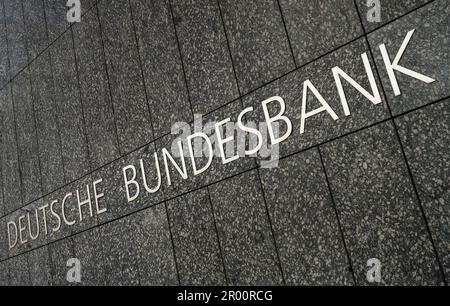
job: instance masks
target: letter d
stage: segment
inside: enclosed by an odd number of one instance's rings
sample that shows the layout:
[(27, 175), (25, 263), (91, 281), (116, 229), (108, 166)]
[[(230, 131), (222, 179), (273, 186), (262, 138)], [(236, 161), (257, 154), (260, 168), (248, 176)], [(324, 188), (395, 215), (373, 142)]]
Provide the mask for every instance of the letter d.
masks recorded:
[[(213, 156), (212, 144), (209, 138), (206, 134), (199, 132), (191, 135), (187, 137), (187, 139), (188, 147), (191, 158), (194, 175), (195, 176), (202, 173), (208, 169), (212, 162)], [(197, 169), (197, 167), (195, 159), (196, 155), (193, 150), (192, 143), (192, 139), (194, 139), (195, 138), (203, 138), (207, 145), (208, 151), (208, 161), (204, 167), (200, 169)], [(195, 152), (200, 154), (199, 158), (203, 156), (203, 150), (200, 151), (202, 152)]]
[[(9, 249), (11, 249), (15, 247), (18, 241), (17, 228), (17, 226), (15, 222), (13, 221), (9, 221), (7, 225), (8, 235), (9, 245)], [(14, 243), (11, 243), (11, 233), (10, 228), (11, 230), (11, 225), (13, 225), (13, 228), (15, 232), (15, 238)]]

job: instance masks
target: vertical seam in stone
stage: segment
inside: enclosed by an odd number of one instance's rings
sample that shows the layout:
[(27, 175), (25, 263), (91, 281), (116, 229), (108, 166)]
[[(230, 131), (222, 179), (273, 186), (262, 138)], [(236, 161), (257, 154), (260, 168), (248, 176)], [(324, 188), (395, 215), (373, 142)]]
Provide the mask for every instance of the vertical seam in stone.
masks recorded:
[(176, 28), (173, 10), (171, 0), (167, 0), (166, 6), (167, 5), (168, 5), (171, 17), (176, 42), (178, 51), (179, 53), (179, 59), (181, 63), (183, 75), (188, 97), (188, 101), (190, 106), (192, 118), (194, 121), (194, 110), (192, 105), (190, 89), (189, 88), (187, 77), (185, 70), (185, 67), (182, 54), (181, 47), (178, 35)]
[[(25, 35), (25, 50), (27, 61), (25, 65), (16, 75), (17, 76), (22, 73), (25, 78), (25, 83), (27, 80), (27, 75), (26, 71), (28, 71), (28, 81), (30, 86), (29, 99), (30, 97), (33, 110), (34, 132), (37, 137), (37, 134), (34, 105), (32, 93), (32, 88), (31, 77), (29, 67), (30, 61), (30, 57), (29, 53), (30, 49), (28, 45), (28, 36)], [(41, 195), (42, 193), (42, 182), (41, 178), (42, 178), (40, 165), (39, 146), (37, 139), (36, 138), (36, 143), (38, 151), (37, 150), (38, 159), (39, 173), (40, 177)], [(24, 31), (25, 32), (27, 27), (27, 23), (25, 21), (25, 17), (24, 10), (23, 1), (20, 1), (21, 8), (23, 21)], [(27, 205), (24, 201), (23, 189), (22, 191), (22, 205)], [(19, 148), (19, 140), (16, 138), (16, 142)], [(15, 103), (13, 99), (13, 104)], [(17, 152), (20, 154), (20, 151)], [(16, 125), (18, 124), (16, 121)], [(22, 185), (23, 188), (23, 182)], [(31, 199), (34, 200), (36, 199)]]
[(279, 253), (279, 252), (273, 227), (266, 199), (265, 192), (263, 187), (262, 180), (260, 175), (259, 168), (256, 169), (256, 170), (258, 178), (260, 184), (260, 188), (264, 203), (264, 205), (272, 237), (274, 244), (275, 251), (277, 258), (278, 262), (278, 266), (280, 270), (282, 279), (284, 285), (286, 285), (286, 281), (285, 279), (284, 272), (281, 259)]
[(181, 280), (179, 271), (178, 266), (176, 253), (175, 246), (172, 233), (170, 221), (169, 216), (169, 212), (166, 201), (164, 203), (166, 218), (168, 219), (166, 219), (168, 226), (169, 233), (172, 247), (174, 260), (174, 264), (175, 266), (178, 283), (180, 286), (181, 284)]
[(9, 260), (5, 260), (1, 263), (5, 264), (7, 283), (9, 285), (11, 284), (11, 280), (9, 265), (10, 261)]
[(53, 260), (52, 256), (53, 254), (54, 242), (50, 242), (49, 244), (48, 242), (48, 261), (49, 265), (50, 275), (49, 285), (52, 286), (54, 285), (54, 281), (56, 273), (54, 270)]
[(55, 97), (56, 92), (55, 81), (55, 73), (53, 67), (53, 56), (52, 51), (51, 53), (49, 49), (49, 64), (51, 75), (51, 88), (52, 92), (50, 93), (51, 95), (52, 103), (55, 108), (56, 115), (57, 117), (55, 121), (57, 126), (58, 132), (59, 147), (61, 162), (62, 164), (63, 184), (54, 190), (48, 192), (50, 193), (59, 189), (68, 184), (66, 175), (65, 166), (65, 162), (62, 145), (62, 141), (60, 124), (59, 115), (60, 107), (59, 109), (58, 104)]
[[(221, 21), (224, 32), (225, 38), (226, 41), (229, 54), (233, 70), (234, 77), (235, 79), (239, 97), (240, 99), (242, 96), (242, 95), (238, 78), (237, 77), (236, 68), (235, 70), (235, 65), (232, 54), (230, 44), (227, 33), (226, 29), (225, 22), (219, 0), (217, 0), (217, 6), (218, 8)], [(242, 105), (243, 105), (242, 102), (243, 103), (241, 99), (241, 104)]]
[[(363, 35), (366, 35), (366, 30), (363, 22), (362, 21), (361, 13), (358, 6), (356, 1), (358, 0), (353, 0), (354, 6), (357, 14), (359, 18), (361, 28), (363, 32)], [(374, 29), (373, 31), (384, 26), (385, 25), (381, 25), (381, 26)]]
[[(25, 51), (27, 59), (25, 66), (20, 69), (16, 75), (16, 76), (18, 75), (29, 66), (30, 61), (29, 50), (28, 41), (28, 37), (29, 36), (25, 35)], [(25, 16), (24, 12), (23, 1), (20, 1), (21, 8), (23, 21), (24, 31), (25, 32), (27, 27), (27, 23), (25, 21)]]
[[(88, 169), (87, 173), (90, 173), (92, 169), (91, 159), (89, 145), (89, 139), (87, 135), (87, 126), (85, 116), (82, 96), (81, 91), (81, 87), (80, 83), (78, 63), (75, 50), (75, 45), (73, 31), (72, 25), (70, 28), (70, 32), (72, 44), (72, 53), (74, 60), (75, 66), (75, 70), (77, 82), (76, 86), (78, 87), (78, 96), (80, 100), (83, 125), (83, 129), (85, 141), (86, 152), (86, 156), (88, 160), (88, 165), (89, 171)], [(74, 182), (78, 179), (76, 179), (72, 181)]]
[(213, 218), (213, 222), (216, 235), (217, 243), (218, 243), (219, 253), (221, 258), (223, 269), (226, 285), (229, 286), (229, 282), (227, 273), (226, 268), (226, 266), (223, 253), (222, 248), (220, 241), (220, 238), (217, 226), (216, 218), (215, 216), (214, 209), (211, 196), (210, 193), (209, 187), (207, 185), (206, 189), (208, 196), (210, 204), (211, 212)]
[[(37, 153), (39, 170), (40, 180), (40, 194), (39, 199), (43, 194), (44, 190), (43, 187), (41, 159), (38, 133), (36, 115), (36, 110), (34, 102), (33, 87), (33, 80), (32, 76), (33, 76), (31, 67), (31, 63), (28, 63), (27, 67), (29, 68), (28, 71), (29, 80), (30, 84), (30, 96), (33, 109), (33, 115), (35, 131), (37, 148)], [(45, 19), (45, 10), (43, 6), (43, 1), (41, 2), (44, 15), (44, 21)], [(47, 28), (46, 29), (45, 33), (47, 37)], [(36, 58), (41, 54), (39, 54), (34, 58)], [(45, 20), (45, 26), (47, 27), (46, 22)], [(22, 5), (23, 7), (23, 3), (22, 1)]]
[(152, 131), (152, 141), (154, 141), (155, 137), (155, 130), (153, 126), (152, 114), (152, 110), (148, 96), (146, 83), (144, 75), (142, 62), (139, 49), (139, 42), (137, 36), (136, 30), (133, 13), (131, 2), (131, 0), (128, 0), (128, 7), (129, 7), (132, 26), (132, 32), (133, 30), (136, 46), (136, 50), (138, 58), (139, 67), (141, 74), (142, 85), (144, 90), (145, 98), (147, 103), (146, 103), (148, 111), (149, 118)]
[[(56, 112), (56, 116), (58, 116), (58, 107), (55, 101), (55, 84), (54, 77), (53, 62), (53, 58), (50, 46), (54, 43), (50, 43), (36, 58), (41, 56), (46, 50), (48, 53), (48, 61), (46, 61), (50, 69), (51, 85), (50, 83), (51, 90), (50, 95), (52, 104)], [(63, 186), (67, 179), (65, 175), (64, 157), (62, 151), (61, 130), (59, 126), (59, 121), (56, 117), (55, 123), (57, 127), (58, 134), (59, 150), (61, 162), (62, 170), (62, 176), (63, 180), (62, 184)], [(48, 30), (47, 18), (45, 0), (42, 0), (44, 12), (44, 16), (46, 29), (47, 43), (50, 40)], [(59, 185), (57, 189), (61, 187)], [(48, 191), (50, 193), (54, 191)], [(44, 191), (47, 192), (47, 190)], [(45, 65), (45, 60), (44, 63)]]
[(116, 141), (118, 148), (117, 147), (119, 154), (117, 155), (121, 156), (121, 144), (120, 142), (118, 129), (116, 121), (116, 114), (113, 100), (111, 86), (110, 79), (107, 62), (105, 49), (103, 37), (103, 31), (100, 18), (100, 14), (98, 6), (98, 5), (97, 1), (94, 5), (96, 9), (97, 20), (99, 27), (99, 37), (102, 47), (104, 69), (106, 75), (108, 86), (108, 92), (110, 100), (110, 105), (112, 110), (113, 116), (113, 120), (115, 128), (114, 130), (115, 132)]
[(33, 199), (35, 200), (39, 199), (42, 195), (43, 191), (42, 179), (41, 162), (40, 148), (39, 141), (37, 124), (36, 117), (36, 111), (34, 103), (33, 88), (33, 84), (32, 80), (31, 69), (28, 69), (28, 75), (30, 86), (30, 98), (33, 110), (33, 114), (34, 132), (36, 141), (37, 151), (37, 155), (39, 171), (40, 195), (37, 199)]
[(298, 67), (293, 49), (289, 35), (289, 33), (286, 24), (285, 19), (281, 5), (279, 0), (276, 0), (277, 2), (280, 13), (284, 28), (288, 43), (290, 49), (294, 64), (294, 65), (297, 69)]
[(350, 270), (353, 280), (355, 286), (357, 286), (358, 285), (354, 271), (352, 262), (349, 250), (348, 250), (343, 229), (340, 220), (336, 204), (334, 198), (331, 186), (323, 159), (322, 154), (319, 146), (318, 145), (317, 150), (319, 154), (320, 160), (322, 167), (323, 173), (325, 177), (333, 208), (336, 218), (338, 225), (338, 227), (343, 244)]
[[(5, 208), (4, 193), (3, 172), (2, 173), (3, 167), (3, 147), (2, 143), (3, 135), (2, 131), (3, 129), (3, 113), (1, 109), (0, 110), (0, 184), (2, 190), (1, 195), (2, 196), (1, 200), (2, 206), (0, 209), (0, 218), (7, 214), (6, 213)], [(3, 1), (0, 3), (3, 7), (4, 32), (6, 35), (5, 13), (3, 3)], [(6, 81), (9, 82), (9, 80)], [(6, 66), (5, 69), (6, 71)]]
[(29, 260), (29, 256), (27, 256), (31, 253), (27, 253), (29, 254), (24, 255), (26, 263), (26, 267), (29, 281), (29, 286), (30, 286), (34, 285), (32, 283), (31, 276), (30, 267)]
[(45, 26), (45, 33), (47, 40), (46, 48), (39, 53), (36, 57), (42, 56), (40, 55), (48, 48), (49, 44), (49, 38), (48, 29), (47, 18), (46, 11), (45, 0), (41, 0), (42, 7), (43, 11), (44, 22)]
[(0, 109), (0, 183), (1, 193), (1, 197), (0, 202), (1, 200), (0, 215), (0, 220), (4, 216), (6, 216), (5, 208), (4, 193), (3, 173), (2, 171), (3, 169), (2, 165), (3, 163), (3, 147), (2, 142), (3, 136), (2, 132), (3, 128), (3, 113)]
[[(42, 178), (41, 163), (40, 154), (40, 150), (37, 125), (36, 116), (36, 111), (34, 103), (33, 86), (32, 74), (30, 66), (31, 63), (27, 63), (27, 64), (22, 73), (24, 73), (26, 69), (28, 72), (28, 79), (30, 87), (30, 89), (29, 96), (31, 101), (33, 112), (33, 116), (34, 130), (36, 142), (37, 149), (37, 153), (39, 172), (40, 194), (39, 199), (42, 195), (43, 191)], [(27, 23), (25, 21), (25, 13), (23, 3), (23, 1), (21, 2), (22, 6), (22, 10), (24, 21), (25, 28), (27, 27)], [(28, 61), (30, 61), (30, 55), (28, 55)], [(27, 54), (31, 50), (27, 49)], [(28, 45), (28, 37), (26, 40)]]
[[(19, 176), (20, 188), (18, 188), (22, 191), (20, 195), (21, 201), (19, 207), (13, 209), (13, 211), (15, 211), (21, 208), (23, 204), (23, 192), (22, 187), (23, 189), (22, 177), (21, 164), (20, 159), (20, 155), (18, 143), (17, 130), (16, 126), (17, 124), (15, 114), (14, 100), (12, 86), (11, 82), (9, 87), (10, 95), (10, 101), (12, 106), (13, 118), (11, 118), (13, 121), (14, 125), (14, 129), (16, 146), (18, 162), (18, 172)], [(8, 35), (6, 35), (6, 38), (8, 50), (8, 56), (9, 54), (9, 46)], [(7, 28), (6, 30), (6, 34), (8, 32)]]

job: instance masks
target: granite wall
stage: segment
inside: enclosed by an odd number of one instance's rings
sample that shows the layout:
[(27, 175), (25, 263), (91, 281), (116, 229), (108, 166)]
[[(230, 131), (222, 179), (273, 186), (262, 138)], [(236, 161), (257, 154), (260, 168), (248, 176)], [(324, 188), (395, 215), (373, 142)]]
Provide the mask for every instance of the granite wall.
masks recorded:
[[(313, 1), (305, 0), (82, 0), (82, 22), (67, 24), (65, 0), (0, 0), (0, 285), (69, 285), (67, 259), (79, 258), (83, 285), (446, 285), (450, 275), (450, 76), (450, 0), (381, 0), (381, 21), (368, 21), (366, 0)], [(262, 118), (260, 101), (277, 95), (286, 100), (286, 114), (293, 122), (293, 134), (279, 146), (279, 164), (273, 168), (262, 166), (260, 159), (247, 157), (224, 166), (216, 157), (207, 172), (184, 180), (174, 172), (173, 182), (154, 193), (142, 193), (138, 200), (128, 203), (124, 189), (122, 168), (144, 158), (152, 162), (153, 153), (169, 147), (177, 136), (170, 133), (174, 122), (192, 122), (195, 114), (202, 114), (205, 121), (236, 117), (245, 107), (254, 106), (254, 119)], [(383, 101), (376, 105), (343, 80), (351, 115), (345, 117), (331, 70), (337, 65), (364, 88), (370, 88), (360, 55), (366, 53)], [(307, 119), (304, 134), (299, 133), (303, 83), (308, 78), (340, 118), (335, 121), (326, 112)], [(396, 96), (379, 48), (384, 43), (392, 61), (409, 31), (414, 31), (399, 64), (436, 80), (429, 84), (399, 71), (395, 73), (401, 93)], [(93, 200), (93, 182), (101, 180), (102, 214), (86, 208), (75, 211), (73, 203), (66, 208), (68, 223), (54, 217), (53, 210), (65, 210), (61, 200), (68, 193)], [(370, 258), (377, 258), (381, 265), (381, 283), (370, 283), (367, 278)], [(15, 221), (17, 242), (12, 248), (7, 225)], [(29, 218), (40, 210), (47, 218)], [(317, 108), (317, 100), (311, 98), (308, 103)], [(38, 237), (29, 228), (41, 228)]]

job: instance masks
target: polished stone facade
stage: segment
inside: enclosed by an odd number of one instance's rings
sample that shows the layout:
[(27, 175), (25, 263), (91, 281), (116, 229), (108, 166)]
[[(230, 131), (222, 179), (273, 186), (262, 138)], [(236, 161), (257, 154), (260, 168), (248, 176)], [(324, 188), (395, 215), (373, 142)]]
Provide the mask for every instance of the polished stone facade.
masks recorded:
[[(450, 65), (450, 2), (446, 0), (415, 0), (381, 1), (381, 21), (368, 21), (366, 0), (247, 0), (82, 0), (82, 22), (71, 24), (66, 22), (66, 0), (0, 0), (0, 285), (72, 285), (66, 280), (68, 258), (79, 258), (82, 268), (81, 285), (446, 285), (450, 278)], [(216, 157), (207, 172), (183, 180), (173, 168), (172, 184), (153, 194), (144, 193), (135, 201), (129, 204), (124, 191), (122, 167), (147, 160), (148, 185), (154, 184), (153, 154), (169, 147), (178, 136), (170, 133), (175, 122), (194, 122), (194, 114), (202, 114), (204, 122), (236, 117), (245, 107), (255, 107), (248, 120), (264, 121), (260, 102), (278, 94), (286, 103), (286, 115), (293, 121), (292, 135), (279, 146), (280, 159), (275, 167), (262, 166), (261, 158), (243, 158), (225, 165)], [(7, 224), (69, 193), (86, 192), (86, 185), (101, 179), (107, 213), (97, 214), (66, 207), (67, 219), (78, 221), (37, 237), (9, 248)], [(365, 52), (381, 93), (381, 103), (374, 104), (343, 80), (351, 116), (344, 115), (331, 69), (337, 65), (364, 88), (370, 88), (361, 56)], [(378, 45), (384, 44), (393, 60), (407, 33), (416, 29), (399, 64), (436, 80), (428, 84), (399, 72), (395, 73), (402, 94), (395, 95)], [(304, 133), (299, 132), (304, 80), (309, 80), (339, 116), (337, 121), (324, 112), (307, 119)], [(381, 263), (382, 283), (367, 281), (368, 259), (377, 258)], [(56, 227), (48, 208), (49, 229)], [(318, 107), (317, 100), (310, 98), (310, 108)], [(53, 207), (64, 210), (60, 201)], [(168, 176), (162, 173), (164, 185)]]

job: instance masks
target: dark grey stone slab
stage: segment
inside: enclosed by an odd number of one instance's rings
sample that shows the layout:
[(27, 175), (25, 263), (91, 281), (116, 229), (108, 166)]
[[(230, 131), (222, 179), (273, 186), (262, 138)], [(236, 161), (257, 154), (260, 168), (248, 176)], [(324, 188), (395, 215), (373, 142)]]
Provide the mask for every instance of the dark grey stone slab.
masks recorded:
[[(103, 268), (103, 262), (102, 251), (98, 229), (94, 229), (79, 234), (69, 238), (63, 239), (49, 245), (52, 270), (52, 285), (80, 285), (84, 286), (103, 285), (105, 280), (105, 271)], [(82, 282), (78, 283), (69, 282), (67, 279), (67, 273), (74, 265), (68, 265), (68, 260), (72, 258), (78, 259), (80, 264), (81, 269), (80, 273)]]
[[(99, 216), (99, 222), (102, 223), (126, 215), (154, 204), (162, 202), (164, 198), (162, 185), (165, 183), (161, 180), (161, 185), (157, 192), (153, 193), (148, 193), (144, 186), (144, 179), (140, 164), (142, 158), (144, 167), (147, 186), (152, 189), (158, 186), (158, 178), (156, 165), (154, 156), (155, 150), (154, 142), (147, 146), (128, 155), (123, 158), (100, 169), (92, 174), (92, 180), (95, 181), (102, 179), (100, 186), (100, 192), (104, 193), (104, 198), (100, 200), (101, 208), (107, 208), (107, 212)], [(135, 200), (128, 202), (125, 184), (123, 169), (130, 165), (134, 166), (136, 171), (136, 176), (135, 180), (139, 185), (139, 195)], [(129, 186), (130, 198), (136, 194), (137, 190), (136, 186), (132, 182)], [(127, 177), (130, 181), (133, 175), (132, 170), (126, 170)], [(159, 164), (161, 171), (164, 169), (162, 164)]]
[(12, 258), (7, 261), (9, 278), (10, 283), (8, 284), (11, 286), (28, 286), (32, 283), (30, 281), (29, 268), (26, 254)]
[(3, 88), (9, 80), (9, 60), (8, 55), (7, 34), (6, 19), (4, 7), (3, 2), (0, 5), (0, 88)]
[(132, 10), (143, 68), (148, 97), (152, 110), (152, 120), (155, 137), (161, 136), (169, 132), (173, 123), (182, 121), (187, 123), (193, 119), (179, 51), (176, 39), (174, 26), (169, 4), (166, 0), (161, 1), (131, 0)]
[(50, 64), (50, 57), (49, 52), (45, 52), (34, 61), (30, 66), (33, 101), (35, 110), (36, 130), (38, 142), (41, 171), (42, 192), (46, 195), (62, 185), (64, 182), (64, 173), (61, 148), (60, 130), (58, 120), (58, 107), (55, 102), (55, 96), (52, 70)]
[(76, 285), (67, 281), (67, 274), (69, 270), (72, 266), (67, 266), (68, 261), (72, 258), (76, 258), (75, 250), (74, 245), (72, 238), (68, 238), (50, 244), (48, 247), (49, 251), (50, 259), (51, 274), (52, 278), (51, 280), (52, 286), (63, 286)]
[[(43, 0), (44, 2), (48, 32), (49, 42), (55, 41), (58, 37), (60, 35), (69, 28), (70, 24), (67, 20), (67, 14), (69, 7), (66, 6), (67, 2), (66, 0)], [(82, 15), (88, 11), (98, 1), (94, 0), (84, 0), (80, 1), (81, 5), (81, 13)], [(83, 22), (83, 15), (80, 21)]]
[(89, 146), (89, 150), (92, 167), (95, 169), (119, 157), (119, 149), (114, 114), (109, 88), (103, 49), (100, 33), (100, 27), (96, 8), (85, 14), (82, 22), (73, 27), (74, 43), (80, 81), (80, 86), (82, 101), (86, 122), (86, 129)]
[[(181, 194), (235, 175), (249, 169), (256, 167), (256, 163), (254, 158), (246, 157), (241, 156), (238, 160), (225, 164), (223, 164), (218, 145), (214, 125), (226, 118), (230, 118), (230, 123), (237, 122), (237, 118), (242, 109), (241, 102), (237, 100), (205, 116), (197, 119), (193, 124), (180, 126), (172, 129), (172, 134), (157, 140), (156, 142), (164, 187), (165, 198), (170, 199)], [(214, 154), (210, 167), (204, 172), (196, 176), (194, 174), (192, 163), (187, 144), (186, 137), (195, 132), (203, 132), (208, 135), (211, 141)], [(183, 152), (188, 175), (188, 179), (184, 180), (180, 174), (172, 164), (169, 158), (167, 159), (171, 182), (171, 186), (168, 186), (168, 177), (165, 170), (162, 149), (166, 148), (172, 156), (180, 168), (182, 164), (178, 146), (180, 139), (182, 142)], [(229, 151), (225, 144), (224, 149), (226, 157), (230, 158), (238, 154), (243, 150), (238, 149), (238, 143), (242, 143), (242, 139), (234, 128), (234, 126), (224, 126), (222, 129), (222, 139), (233, 136), (235, 137)], [(194, 157), (198, 170), (207, 164), (207, 156), (203, 155), (203, 157)], [(202, 148), (206, 148), (206, 143), (202, 140), (198, 149), (193, 140), (193, 150), (196, 155)]]
[(179, 39), (183, 62), (185, 66), (187, 80), (194, 114), (195, 113), (205, 114), (235, 99), (239, 95), (227, 44), (226, 38), (220, 15), (218, 4), (216, 1), (206, 0), (195, 1), (191, 0), (171, 0), (172, 5), (175, 25)]
[(8, 85), (0, 91), (0, 98), (1, 110), (3, 115), (2, 126), (2, 173), (3, 185), (4, 207), (4, 213), (7, 214), (20, 207), (22, 203), (21, 192), (21, 182), (19, 168), (18, 150), (16, 137), (13, 104), (11, 96), (11, 90), (10, 85)]
[(366, 31), (370, 31), (387, 23), (411, 11), (420, 6), (433, 1), (427, 0), (408, 0), (386, 1), (379, 1), (380, 5), (380, 21), (373, 20), (375, 5), (370, 2), (375, 2), (377, 1), (357, 0), (356, 2), (359, 10), (364, 27)]
[(409, 165), (411, 169), (423, 208), (447, 278), (450, 279), (450, 253), (448, 247), (450, 243), (450, 171), (450, 160), (448, 152), (450, 151), (450, 101), (449, 99), (399, 118), (396, 121)]
[(287, 285), (347, 285), (354, 284), (347, 256), (341, 236), (338, 222), (317, 149), (313, 149), (279, 161), (279, 167), (260, 170), (263, 187), (270, 215)]
[(226, 285), (226, 280), (215, 226), (215, 222), (209, 196), (207, 189), (201, 189), (168, 202), (168, 213), (174, 244), (178, 270), (179, 270), (181, 285)]
[(257, 172), (251, 171), (211, 186), (209, 188), (215, 216), (229, 284), (234, 285), (281, 285), (283, 281), (272, 234), (270, 229), (268, 217)]
[(9, 53), (10, 69), (10, 77), (14, 77), (26, 65), (28, 60), (27, 53), (27, 30), (24, 23), (22, 5), (21, 1), (13, 0), (4, 0), (5, 16), (7, 31), (7, 40)]
[(8, 264), (8, 262), (7, 261), (3, 261), (1, 262), (0, 263), (0, 286), (8, 286), (9, 284)]
[(298, 66), (305, 64), (363, 34), (356, 8), (353, 0), (335, 1), (326, 1), (322, 0), (318, 1), (296, 0), (279, 0), (280, 4), (295, 57)]
[(175, 263), (173, 257), (173, 253), (170, 241), (170, 237), (165, 208), (162, 204), (145, 210), (126, 218), (117, 220), (106, 224), (100, 227), (101, 240), (105, 262), (105, 270), (108, 274), (107, 281), (107, 285), (173, 285), (178, 284), (176, 276)]
[(219, 0), (222, 11), (225, 27), (229, 41), (240, 89), (243, 94), (264, 84), (273, 79), (282, 75), (295, 68), (294, 60), (290, 48), (278, 2), (273, 0), (245, 1)]
[(53, 68), (53, 73), (55, 85), (55, 102), (58, 114), (58, 121), (60, 132), (63, 162), (65, 174), (66, 183), (76, 180), (89, 171), (90, 165), (86, 135), (84, 123), (84, 117), (78, 84), (77, 74), (73, 48), (72, 33), (69, 31), (64, 33), (51, 47), (51, 52)]
[(80, 285), (85, 286), (96, 286), (105, 285), (106, 277), (104, 266), (104, 261), (101, 244), (100, 236), (98, 227), (94, 229), (84, 232), (73, 237), (74, 247), (76, 258), (80, 260), (81, 268), (81, 281)]
[(377, 258), (381, 263), (381, 284), (388, 285), (436, 285), (442, 282), (437, 261), (433, 249), (407, 169), (392, 123), (386, 122), (329, 143), (323, 147), (324, 160), (332, 191), (353, 265), (358, 285), (369, 285), (366, 276), (370, 268), (366, 262), (372, 258)]
[(46, 20), (48, 31), (48, 38), (50, 43), (56, 40), (59, 35), (63, 33), (63, 31), (70, 25), (67, 21), (67, 12), (68, 8), (66, 6), (67, 1), (61, 0), (43, 0), (44, 2)]
[(153, 285), (179, 285), (170, 234), (166, 209), (164, 203), (150, 208), (129, 217), (132, 227), (133, 242), (139, 262), (140, 285), (148, 286)]
[[(450, 5), (447, 0), (438, 0), (370, 34), (369, 39), (381, 76), (386, 95), (393, 114), (396, 115), (448, 96), (448, 89), (450, 85), (450, 79), (448, 75), (448, 68), (450, 64), (450, 52), (448, 46), (450, 35), (449, 19)], [(410, 30), (415, 30), (401, 58), (399, 65), (434, 79), (434, 82), (429, 84), (399, 72), (394, 72), (397, 80), (401, 95), (395, 96), (378, 46), (384, 43), (391, 60), (395, 58), (407, 34)]]
[[(3, 124), (1, 124), (0, 127), (1, 128), (0, 131), (0, 219), (5, 214), (5, 210), (3, 196), (3, 181), (2, 177), (3, 173), (2, 169), (3, 153), (3, 147), (2, 143), (3, 139), (2, 134)], [(3, 114), (1, 110), (0, 113), (0, 122), (3, 122)]]
[(2, 218), (1, 220), (0, 218), (0, 260), (2, 260), (6, 259), (9, 255), (8, 237), (7, 228), (6, 218)]
[(100, 233), (104, 259), (105, 260), (104, 267), (108, 274), (107, 281), (107, 285), (124, 286), (139, 285), (139, 260), (137, 256), (133, 242), (133, 237), (134, 233), (133, 228), (133, 224), (130, 218), (124, 218), (107, 224), (100, 227)]
[(31, 94), (31, 87), (29, 70), (25, 69), (12, 81), (12, 94), (14, 105), (17, 138), (22, 184), (22, 198), (24, 203), (29, 203), (42, 195), (40, 167), (38, 141), (37, 143), (36, 122), (34, 112), (34, 106)]
[[(254, 112), (246, 115), (247, 119), (256, 122), (265, 122), (261, 102), (274, 96), (280, 96), (284, 100), (286, 107), (285, 115), (290, 118), (292, 125), (292, 134), (279, 145), (280, 156), (285, 156), (310, 147), (317, 144), (380, 121), (389, 116), (387, 106), (382, 97), (382, 103), (374, 104), (346, 81), (341, 78), (342, 83), (349, 109), (350, 115), (346, 116), (341, 102), (331, 69), (336, 66), (340, 68), (372, 95), (372, 92), (362, 59), (361, 54), (367, 51), (367, 55), (370, 59), (370, 54), (364, 39), (360, 39), (352, 43), (262, 88), (247, 96), (243, 101), (245, 107), (254, 106)], [(301, 133), (302, 103), (303, 87), (306, 80), (310, 81), (340, 119), (335, 120), (325, 111), (305, 119), (304, 134)], [(310, 112), (322, 106), (317, 97), (308, 89), (306, 103), (306, 112)], [(277, 102), (269, 104), (269, 114), (273, 116), (279, 113), (280, 108)], [(379, 92), (382, 96), (382, 89), (371, 60), (369, 59)], [(279, 136), (284, 135), (286, 131), (286, 126), (285, 122), (280, 122)]]
[(50, 259), (47, 245), (43, 247), (39, 248), (27, 253), (29, 268), (30, 278), (30, 282), (32, 286), (49, 286), (51, 283), (51, 278)]
[(166, 213), (164, 205), (160, 205), (145, 210), (124, 219), (120, 219), (107, 224), (100, 227), (101, 237), (105, 262), (105, 268), (108, 274), (107, 281), (108, 285), (173, 285), (178, 284), (175, 267)]
[(28, 52), (28, 58), (31, 60), (35, 58), (45, 49), (48, 44), (47, 30), (46, 25), (44, 3), (42, 0), (22, 0), (23, 6), (23, 11), (25, 23), (27, 40)]
[(101, 1), (98, 5), (103, 39), (115, 113), (119, 137), (121, 153), (124, 154), (149, 142), (153, 139), (153, 135), (148, 103), (146, 99), (145, 88), (143, 83), (138, 51), (131, 16), (129, 1), (123, 0), (114, 0), (112, 1)]

